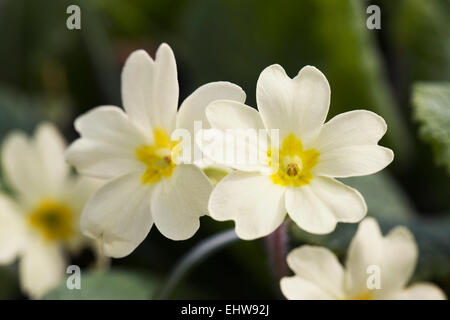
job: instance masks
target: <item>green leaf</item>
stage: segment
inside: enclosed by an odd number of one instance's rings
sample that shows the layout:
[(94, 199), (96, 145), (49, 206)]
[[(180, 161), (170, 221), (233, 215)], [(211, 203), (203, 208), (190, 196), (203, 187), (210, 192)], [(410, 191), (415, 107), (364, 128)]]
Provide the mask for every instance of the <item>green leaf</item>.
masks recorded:
[(432, 146), (435, 156), (436, 163), (446, 167), (450, 175), (450, 82), (442, 82), (440, 83), (419, 83), (414, 86), (413, 93), (414, 117), (420, 124), (419, 133), (422, 139), (426, 141)]
[(151, 299), (154, 293), (157, 289), (158, 281), (151, 277), (139, 273), (121, 270), (111, 270), (106, 272), (95, 271), (93, 272), (81, 273), (81, 289), (68, 289), (66, 285), (66, 280), (58, 287), (44, 297), (44, 299), (55, 300), (90, 300), (94, 299), (99, 300), (138, 300)]

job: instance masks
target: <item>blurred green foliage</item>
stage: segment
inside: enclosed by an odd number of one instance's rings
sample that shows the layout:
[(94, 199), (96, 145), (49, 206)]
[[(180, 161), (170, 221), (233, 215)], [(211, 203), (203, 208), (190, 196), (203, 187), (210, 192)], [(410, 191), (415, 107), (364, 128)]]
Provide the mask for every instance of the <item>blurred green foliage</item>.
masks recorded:
[(39, 102), (28, 96), (18, 91), (4, 87), (0, 87), (0, 137), (4, 136), (12, 130), (23, 130), (27, 132), (31, 132), (37, 122), (45, 118), (43, 112), (42, 108), (39, 108)]
[(436, 163), (446, 167), (450, 176), (450, 82), (448, 83), (419, 83), (414, 86), (413, 102), (415, 109), (415, 119), (421, 123), (420, 132), (421, 138), (431, 144), (434, 150)]
[[(382, 143), (395, 151), (395, 160), (389, 169), (373, 176), (344, 179), (346, 183), (360, 190), (368, 204), (370, 216), (376, 216), (385, 232), (397, 224), (407, 225), (414, 233), (421, 249), (416, 278), (436, 281), (450, 293), (450, 241), (449, 237), (450, 183), (445, 171), (449, 159), (448, 122), (449, 102), (447, 86), (431, 84), (450, 82), (450, 30), (448, 26), (449, 0), (373, 0), (240, 1), (236, 0), (142, 0), (130, 1), (108, 0), (79, 0), (82, 30), (66, 29), (66, 8), (74, 1), (64, 0), (9, 0), (0, 2), (0, 28), (2, 35), (0, 46), (0, 142), (12, 129), (32, 130), (40, 120), (53, 120), (70, 141), (76, 137), (72, 124), (76, 116), (95, 106), (109, 104), (120, 105), (120, 69), (128, 53), (144, 47), (152, 56), (160, 42), (168, 42), (174, 50), (177, 60), (182, 99), (205, 82), (227, 80), (241, 85), (247, 94), (247, 105), (256, 106), (255, 89), (259, 73), (269, 64), (280, 63), (292, 77), (306, 64), (315, 65), (327, 75), (332, 91), (330, 116), (353, 109), (369, 109), (383, 116), (389, 125)], [(175, 242), (163, 238), (154, 227), (148, 239), (128, 258), (113, 261), (112, 270), (104, 274), (86, 273), (83, 293), (67, 292), (64, 281), (48, 298), (149, 298), (153, 289), (163, 281), (177, 260), (201, 239), (233, 225), (203, 217), (200, 231), (189, 241)], [(174, 295), (180, 298), (276, 298), (278, 284), (273, 279), (263, 240), (237, 242), (193, 271)], [(292, 247), (307, 242), (329, 246), (343, 256), (357, 226), (341, 224), (335, 233), (325, 236), (311, 236), (292, 226)], [(0, 271), (0, 298), (19, 297), (16, 273), (2, 267)], [(381, 30), (367, 30), (365, 7), (375, 3), (381, 7)], [(416, 86), (412, 97), (413, 84), (422, 81), (429, 83)]]
[(412, 202), (393, 178), (385, 172), (380, 172), (371, 176), (355, 177), (341, 179), (342, 182), (358, 190), (363, 195), (368, 207), (369, 214), (381, 220), (400, 222), (406, 222), (417, 214)]
[(279, 63), (285, 68), (290, 76), (294, 76), (303, 65), (310, 64), (324, 70), (332, 88), (332, 96), (330, 116), (343, 112), (360, 108), (370, 109), (382, 115), (386, 120), (390, 128), (387, 136), (389, 145), (396, 149), (400, 161), (406, 161), (411, 151), (410, 140), (402, 117), (392, 97), (380, 57), (375, 44), (375, 40), (365, 24), (364, 7), (360, 1), (289, 1), (263, 2), (255, 0), (249, 1), (214, 1), (195, 1), (181, 22), (179, 37), (174, 39), (181, 53), (194, 58), (189, 61), (195, 78), (192, 85), (212, 80), (223, 74), (225, 78), (243, 85), (248, 95), (249, 105), (255, 105), (255, 86), (258, 74), (267, 66), (274, 63)]

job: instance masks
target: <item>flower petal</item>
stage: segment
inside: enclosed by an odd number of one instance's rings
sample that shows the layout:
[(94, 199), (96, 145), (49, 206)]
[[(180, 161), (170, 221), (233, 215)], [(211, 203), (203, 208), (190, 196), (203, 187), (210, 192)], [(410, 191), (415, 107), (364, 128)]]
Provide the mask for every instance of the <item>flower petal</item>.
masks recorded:
[(317, 69), (311, 66), (304, 66), (294, 79), (290, 79), (280, 65), (272, 65), (263, 70), (258, 80), (257, 87), (257, 100), (258, 108), (265, 124), (268, 129), (280, 129), (280, 135), (281, 139), (292, 133), (300, 137), (305, 145), (316, 136), (325, 120), (328, 112), (330, 97), (330, 88), (327, 80), (323, 74)]
[(48, 123), (43, 123), (36, 130), (34, 138), (30, 139), (22, 133), (18, 132), (14, 132), (8, 135), (3, 145), (2, 157), (5, 175), (14, 189), (20, 193), (23, 198), (30, 202), (34, 202), (38, 198), (47, 194), (54, 194), (58, 192), (69, 171), (69, 167), (64, 159), (64, 155), (65, 143), (62, 137), (54, 126)]
[(174, 129), (175, 125), (179, 91), (175, 58), (171, 48), (163, 42), (157, 50), (155, 61), (143, 50), (139, 50), (132, 53), (127, 60), (122, 71), (122, 96), (124, 108), (129, 115), (132, 121), (136, 123), (143, 129), (145, 133), (150, 133), (155, 128), (160, 127), (170, 132)]
[[(212, 102), (216, 100), (226, 99), (236, 101), (243, 103), (246, 97), (245, 92), (238, 86), (229, 82), (211, 82), (200, 87), (184, 100), (180, 107), (177, 116), (177, 128), (185, 129), (189, 131), (190, 135), (190, 142), (189, 146), (191, 150), (191, 163), (201, 160), (202, 156), (201, 152), (195, 141), (195, 136), (199, 130), (205, 128), (205, 129), (210, 128), (205, 112), (206, 107)], [(201, 127), (193, 127), (196, 121), (200, 123)]]
[(176, 116), (178, 105), (179, 91), (176, 62), (173, 51), (167, 43), (162, 43), (159, 47), (156, 53), (154, 73), (153, 96), (153, 104), (149, 116), (153, 128), (160, 127), (165, 129), (169, 132), (172, 132), (175, 127), (176, 121)]
[(124, 113), (122, 109), (114, 106), (101, 106), (91, 110), (80, 116), (75, 121), (75, 127), (82, 137), (93, 140), (99, 140), (111, 144), (115, 143), (119, 146), (125, 149), (129, 144), (135, 140), (138, 140), (131, 145), (140, 145), (146, 143), (151, 143), (143, 132), (131, 122), (128, 115)]
[(212, 128), (221, 130), (234, 129), (255, 129), (253, 130), (265, 129), (263, 122), (257, 110), (242, 103), (236, 101), (226, 100), (219, 100), (211, 103), (206, 109), (206, 116)]
[(171, 177), (160, 181), (156, 186), (152, 198), (151, 205), (154, 222), (160, 232), (165, 236), (173, 240), (184, 240), (193, 236), (199, 227), (199, 218), (208, 212), (207, 207), (208, 199), (212, 189), (211, 183), (202, 171), (197, 167), (193, 165), (182, 164), (176, 167)]
[[(68, 175), (70, 169), (65, 160), (64, 154), (66, 147), (66, 143), (61, 135), (55, 126), (49, 123), (43, 123), (37, 128), (35, 136), (35, 142), (37, 153), (42, 163), (42, 166), (46, 176), (46, 179), (51, 185), (52, 190), (58, 190)], [(33, 160), (37, 162), (37, 159)]]
[(344, 270), (334, 254), (327, 248), (305, 245), (290, 252), (287, 258), (287, 262), (290, 268), (294, 271), (296, 275), (304, 279), (313, 283), (335, 299), (342, 299), (344, 296)]
[(24, 246), (26, 238), (25, 222), (17, 205), (4, 195), (0, 195), (0, 264), (7, 264), (12, 263)]
[(72, 144), (66, 152), (66, 157), (67, 161), (76, 167), (80, 173), (91, 176), (101, 178), (112, 178), (117, 177), (129, 172), (137, 170), (143, 165), (136, 160), (135, 151), (139, 146), (152, 142), (129, 120), (127, 115), (119, 108), (110, 106), (105, 106), (96, 108), (77, 118), (75, 122), (75, 126), (81, 137)]
[(41, 297), (50, 290), (56, 287), (64, 278), (65, 266), (65, 260), (59, 247), (54, 245), (49, 245), (45, 244), (40, 241), (33, 241), (27, 247), (19, 264), (19, 273), (22, 290), (28, 293), (33, 298), (39, 298)]
[(332, 177), (338, 177), (342, 178), (356, 176), (362, 176), (375, 173), (383, 169), (393, 161), (394, 155), (391, 149), (390, 149), (376, 145), (366, 145), (362, 146), (356, 146), (344, 147), (332, 150), (320, 155), (318, 163), (312, 170), (313, 175)]
[(4, 175), (14, 190), (18, 192), (20, 197), (29, 204), (33, 203), (46, 194), (53, 194), (56, 190), (47, 175), (46, 168), (43, 164), (35, 144), (24, 134), (20, 132), (13, 132), (6, 137), (2, 149), (2, 159)]
[(363, 110), (357, 110), (338, 115), (323, 125), (319, 136), (313, 146), (320, 154), (319, 162), (313, 170), (314, 174), (323, 176), (336, 177), (344, 177), (366, 175), (374, 173), (382, 169), (392, 162), (393, 158), (393, 154), (392, 150), (377, 145), (378, 142), (385, 133), (387, 128), (384, 119), (372, 112)]
[(150, 209), (150, 197), (152, 189), (149, 185), (141, 185), (141, 173), (135, 172), (117, 178), (109, 182), (99, 189), (87, 203), (84, 209), (81, 219), (81, 228), (84, 234), (101, 242), (102, 250), (105, 255), (117, 258), (123, 257), (129, 254), (145, 239), (151, 228), (153, 221)]
[(152, 128), (151, 126), (150, 111), (153, 107), (154, 84), (156, 80), (154, 75), (155, 64), (151, 57), (143, 50), (136, 50), (127, 59), (123, 68), (121, 78), (122, 84), (121, 91), (124, 108), (132, 121), (139, 125), (146, 132), (151, 132)]
[(369, 266), (375, 265), (379, 268), (381, 277), (380, 289), (373, 291), (375, 298), (383, 298), (394, 292), (399, 290), (404, 287), (411, 276), (415, 267), (418, 254), (418, 250), (412, 235), (406, 228), (402, 227), (394, 228), (384, 239), (375, 218), (365, 218), (359, 225), (358, 230), (350, 245), (347, 258), (346, 269), (347, 267), (346, 280), (347, 290), (351, 296), (356, 296), (368, 290), (367, 282), (369, 275), (367, 272)]
[[(20, 132), (13, 132), (6, 137), (3, 143), (1, 155), (2, 157), (3, 171), (6, 178), (15, 190), (27, 195), (32, 191), (38, 189), (37, 181), (39, 181), (41, 177), (41, 172), (37, 168), (37, 164), (31, 161), (33, 157), (32, 149), (26, 136)], [(28, 163), (32, 166), (29, 168)]]
[(265, 236), (273, 232), (284, 220), (286, 213), (283, 196), (285, 191), (283, 187), (273, 184), (269, 177), (262, 174), (234, 171), (219, 182), (211, 194), (209, 205), (209, 209), (211, 217), (220, 221), (231, 220), (235, 221), (237, 235), (243, 239), (250, 240)]
[(329, 233), (334, 230), (337, 222), (358, 222), (364, 217), (367, 211), (367, 207), (364, 200), (358, 191), (339, 182), (333, 179), (320, 177), (316, 177), (311, 180), (311, 184), (288, 190), (286, 197), (286, 206), (289, 216), (303, 229), (311, 233), (322, 234)]
[(228, 100), (219, 100), (211, 103), (206, 109), (206, 116), (213, 129), (201, 130), (196, 137), (201, 150), (210, 158), (218, 163), (226, 165), (244, 171), (257, 171), (262, 169), (268, 167), (267, 156), (269, 137), (259, 114), (256, 110), (239, 102)]
[(367, 272), (367, 268), (372, 265), (377, 266), (381, 268), (383, 253), (383, 244), (381, 231), (375, 219), (368, 217), (359, 223), (358, 229), (350, 244), (347, 254), (346, 267), (346, 289), (349, 297), (357, 296), (368, 291), (367, 284), (367, 280), (369, 276)]
[(281, 279), (280, 284), (281, 290), (284, 296), (289, 300), (334, 300), (334, 297), (330, 295), (314, 283), (297, 276), (291, 277), (285, 277)]
[(337, 219), (330, 210), (314, 192), (310, 186), (306, 185), (299, 188), (291, 188), (286, 191), (286, 209), (291, 219), (301, 228), (310, 233), (319, 234), (326, 234), (332, 232), (335, 228), (337, 223)]
[(314, 147), (320, 152), (324, 152), (344, 147), (363, 145), (376, 145), (381, 138), (386, 133), (387, 127), (385, 120), (373, 112), (365, 110), (355, 110), (348, 112), (342, 113), (336, 116), (323, 125), (319, 135), (317, 139), (314, 143)]
[(184, 100), (179, 109), (177, 117), (177, 128), (183, 128), (189, 130), (193, 136), (194, 132), (194, 121), (202, 121), (203, 128), (210, 128), (209, 122), (207, 120), (205, 110), (208, 105), (214, 101), (219, 100), (230, 100), (242, 103), (244, 103), (246, 98), (245, 92), (238, 86), (232, 83), (220, 81), (221, 82), (214, 82), (208, 83), (200, 87)]
[(383, 275), (381, 279), (382, 290), (387, 292), (397, 290), (405, 287), (409, 280), (412, 276), (417, 263), (418, 255), (418, 248), (413, 235), (408, 229), (402, 226), (393, 228), (384, 238), (383, 243), (384, 248), (383, 253), (384, 255), (382, 269)]
[(425, 282), (420, 283), (416, 283), (404, 290), (402, 290), (389, 298), (399, 300), (446, 300), (445, 294), (440, 288), (433, 284)]

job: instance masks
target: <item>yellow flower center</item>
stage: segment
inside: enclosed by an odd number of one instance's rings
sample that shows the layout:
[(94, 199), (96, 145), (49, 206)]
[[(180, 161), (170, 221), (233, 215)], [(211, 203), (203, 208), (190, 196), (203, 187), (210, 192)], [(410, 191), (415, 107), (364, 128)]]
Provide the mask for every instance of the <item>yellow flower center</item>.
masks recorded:
[(167, 131), (161, 128), (157, 128), (153, 130), (154, 144), (152, 145), (143, 145), (136, 149), (136, 156), (138, 160), (144, 163), (147, 167), (145, 172), (142, 176), (142, 184), (152, 184), (157, 182), (163, 178), (167, 178), (171, 176), (176, 166), (175, 159), (180, 155), (180, 146), (179, 141), (172, 141)]
[(366, 292), (361, 294), (360, 294), (354, 297), (353, 300), (372, 300), (372, 296), (370, 292)]
[(62, 241), (68, 239), (75, 234), (74, 223), (74, 215), (72, 211), (69, 207), (62, 203), (50, 200), (42, 200), (28, 216), (28, 220), (32, 227), (40, 232), (47, 241)]
[(370, 291), (367, 291), (360, 293), (349, 299), (345, 299), (348, 300), (372, 300), (372, 295)]
[[(318, 161), (319, 153), (313, 149), (304, 150), (301, 140), (294, 135), (292, 133), (284, 139), (280, 150), (274, 150), (279, 155), (277, 172), (270, 176), (273, 182), (273, 183), (285, 186), (291, 185), (296, 187), (308, 184), (312, 180), (313, 176), (310, 172), (317, 163)], [(272, 167), (273, 164), (271, 155), (273, 151), (268, 151), (267, 155), (269, 159), (269, 163)]]

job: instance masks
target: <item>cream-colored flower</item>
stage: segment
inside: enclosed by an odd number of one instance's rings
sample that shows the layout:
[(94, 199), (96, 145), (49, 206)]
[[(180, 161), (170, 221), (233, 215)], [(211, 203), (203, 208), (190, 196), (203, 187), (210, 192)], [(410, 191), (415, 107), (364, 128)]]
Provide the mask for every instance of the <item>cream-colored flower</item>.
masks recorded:
[(41, 124), (31, 139), (21, 132), (14, 132), (6, 137), (2, 149), (2, 161), (4, 175), (14, 193), (14, 197), (10, 197), (4, 193), (0, 193), (0, 264), (9, 264), (19, 257), (19, 275), (22, 289), (32, 297), (36, 298), (40, 297), (59, 283), (64, 278), (66, 263), (65, 254), (70, 251), (78, 250), (88, 239), (83, 237), (79, 231), (79, 217), (86, 200), (95, 190), (98, 183), (70, 175), (70, 168), (64, 160), (65, 142), (53, 125), (49, 124)]
[(172, 135), (176, 130), (190, 133), (193, 140), (195, 127), (193, 122), (205, 120), (204, 110), (209, 103), (217, 99), (227, 99), (243, 102), (246, 94), (237, 86), (227, 82), (216, 82), (203, 85), (186, 98), (177, 113), (179, 91), (175, 58), (171, 49), (167, 44), (162, 44), (157, 51), (155, 61), (143, 50), (133, 52), (126, 62), (122, 72), (122, 96), (125, 113), (119, 107), (105, 106), (96, 108), (76, 120), (75, 126), (81, 137), (72, 144), (67, 152), (67, 160), (77, 168), (80, 173), (110, 180), (89, 201), (82, 215), (81, 226), (84, 234), (101, 241), (103, 250), (106, 255), (118, 258), (130, 254), (146, 237), (154, 223), (160, 232), (167, 237), (174, 240), (182, 240), (192, 237), (199, 227), (199, 218), (207, 213), (207, 202), (213, 186), (198, 166), (184, 162), (185, 140), (174, 139)]
[[(362, 110), (343, 113), (324, 123), (328, 112), (330, 99), (330, 88), (325, 76), (314, 67), (306, 66), (291, 80), (280, 65), (273, 65), (266, 68), (259, 77), (256, 92), (259, 112), (239, 102), (222, 100), (211, 103), (206, 110), (206, 115), (213, 129), (202, 130), (197, 140), (203, 152), (215, 161), (232, 166), (237, 170), (221, 180), (211, 194), (209, 205), (210, 215), (217, 220), (235, 220), (237, 235), (244, 239), (253, 239), (271, 234), (283, 221), (287, 213), (298, 226), (311, 233), (324, 234), (334, 230), (337, 222), (357, 223), (366, 215), (367, 208), (364, 199), (358, 191), (334, 179), (372, 174), (386, 167), (393, 159), (393, 152), (377, 144), (387, 129), (385, 121), (373, 112)], [(227, 157), (226, 150), (236, 150), (238, 156), (246, 152), (257, 155), (258, 161), (253, 163), (236, 161), (236, 157)], [(242, 130), (258, 130), (258, 139), (242, 139)], [(275, 142), (272, 133), (278, 129), (278, 137)], [(223, 135), (215, 134), (223, 131)]]
[(381, 299), (389, 300), (394, 299), (408, 300), (445, 299), (444, 293), (435, 285), (423, 282), (414, 284), (407, 287), (408, 282), (412, 275), (416, 265), (418, 256), (418, 249), (413, 236), (406, 227), (396, 227), (383, 237), (376, 220), (372, 218), (366, 218), (361, 222), (348, 250), (347, 259), (345, 269), (339, 262), (336, 256), (327, 248), (306, 245), (292, 251), (287, 258), (288, 265), (294, 271), (295, 275), (281, 279), (281, 289), (286, 298), (295, 300), (336, 299), (364, 300)]

